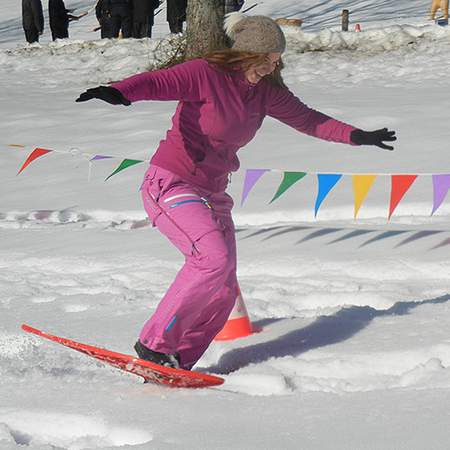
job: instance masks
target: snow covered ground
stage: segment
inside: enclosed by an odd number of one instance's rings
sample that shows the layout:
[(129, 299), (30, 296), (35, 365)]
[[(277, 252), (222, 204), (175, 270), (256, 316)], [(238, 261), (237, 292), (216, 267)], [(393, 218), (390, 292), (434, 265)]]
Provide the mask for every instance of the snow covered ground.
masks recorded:
[[(431, 218), (432, 190), (430, 176), (419, 177), (388, 222), (389, 178), (379, 177), (355, 221), (350, 177), (344, 177), (325, 201), (315, 220), (316, 179), (309, 175), (269, 206), (282, 174), (265, 174), (241, 208), (240, 199), (245, 168), (358, 173), (450, 173), (448, 112), (450, 30), (427, 22), (427, 1), (294, 1), (262, 2), (251, 13), (304, 17), (303, 31), (288, 30), (285, 78), (290, 87), (311, 106), (362, 128), (391, 127), (399, 135), (394, 152), (327, 143), (304, 136), (268, 119), (253, 142), (240, 151), (242, 170), (233, 176), (230, 192), (234, 197), (239, 251), (239, 282), (253, 323), (263, 331), (240, 341), (213, 344), (196, 367), (225, 377), (225, 385), (209, 390), (173, 390), (142, 384), (139, 379), (104, 366), (77, 353), (24, 334), (19, 327), (24, 322), (63, 336), (129, 353), (139, 331), (183, 262), (178, 255), (146, 221), (137, 191), (146, 165), (136, 165), (104, 182), (118, 161), (97, 161), (89, 177), (85, 152), (148, 160), (165, 132), (176, 104), (159, 102), (137, 104), (127, 109), (98, 102), (74, 104), (79, 91), (144, 70), (165, 56), (167, 28), (163, 13), (157, 16), (154, 41), (92, 41), (95, 19), (92, 15), (71, 26), (71, 40), (49, 44), (48, 28), (40, 45), (25, 46), (17, 0), (3, 0), (0, 6), (0, 146), (0, 450), (27, 448), (36, 450), (102, 448), (169, 449), (448, 449), (450, 409), (450, 198)], [(37, 160), (20, 175), (15, 175), (31, 149), (40, 146), (74, 154), (54, 153)], [(339, 33), (339, 13), (344, 6), (352, 10), (351, 21), (361, 23), (363, 33)], [(81, 11), (91, 8), (91, 1), (66, 1)], [(26, 150), (8, 147), (11, 143), (26, 145)]]

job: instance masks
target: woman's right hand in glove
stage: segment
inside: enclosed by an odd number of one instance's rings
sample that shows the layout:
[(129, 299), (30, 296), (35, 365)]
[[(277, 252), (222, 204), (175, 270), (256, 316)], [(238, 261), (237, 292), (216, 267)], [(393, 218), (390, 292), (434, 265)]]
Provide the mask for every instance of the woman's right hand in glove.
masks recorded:
[(88, 89), (79, 96), (76, 100), (76, 102), (84, 102), (96, 98), (104, 101), (111, 104), (116, 105), (122, 104), (123, 105), (128, 106), (132, 103), (128, 99), (124, 97), (122, 93), (117, 89), (112, 87), (106, 86), (98, 86), (100, 87), (92, 88)]
[(385, 141), (389, 142), (396, 141), (395, 131), (388, 131), (388, 128), (384, 128), (369, 132), (360, 129), (356, 129), (351, 132), (350, 138), (353, 143), (357, 145), (372, 145), (388, 150), (393, 150), (395, 147), (387, 145), (383, 142)]

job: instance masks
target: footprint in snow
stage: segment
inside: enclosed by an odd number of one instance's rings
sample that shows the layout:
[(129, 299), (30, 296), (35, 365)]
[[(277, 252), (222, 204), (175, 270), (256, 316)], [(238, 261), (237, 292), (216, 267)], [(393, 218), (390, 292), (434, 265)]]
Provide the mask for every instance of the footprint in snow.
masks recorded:
[(140, 445), (145, 444), (153, 440), (152, 434), (146, 431), (129, 427), (117, 426), (109, 423), (101, 417), (85, 416), (78, 414), (67, 414), (56, 412), (25, 410), (18, 410), (10, 408), (0, 408), (0, 447), (6, 443), (22, 446), (39, 445), (48, 445), (63, 449), (106, 448)]

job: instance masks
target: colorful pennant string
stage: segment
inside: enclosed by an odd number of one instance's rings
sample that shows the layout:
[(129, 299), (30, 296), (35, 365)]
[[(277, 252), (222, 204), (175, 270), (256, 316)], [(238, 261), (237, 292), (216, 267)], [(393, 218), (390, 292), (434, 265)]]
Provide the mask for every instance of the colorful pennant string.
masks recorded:
[(320, 207), (324, 200), (344, 175), (352, 176), (354, 200), (354, 218), (356, 218), (361, 207), (374, 183), (379, 176), (389, 176), (391, 179), (391, 195), (389, 213), (389, 220), (402, 199), (419, 175), (424, 176), (432, 176), (434, 189), (433, 208), (432, 215), (441, 206), (446, 196), (450, 190), (450, 174), (438, 174), (424, 173), (412, 175), (408, 174), (395, 174), (395, 175), (383, 173), (373, 174), (365, 174), (343, 173), (339, 174), (329, 173), (303, 172), (284, 171), (277, 169), (247, 169), (244, 183), (244, 187), (241, 204), (242, 206), (250, 191), (265, 173), (272, 172), (283, 172), (283, 178), (277, 190), (270, 203), (276, 200), (298, 181), (308, 175), (317, 175), (318, 183), (318, 192), (315, 205), (315, 214), (316, 218)]
[[(416, 180), (418, 176), (431, 176), (433, 187), (433, 205), (431, 215), (435, 213), (443, 203), (447, 196), (450, 189), (450, 173), (391, 174), (380, 173), (376, 174), (334, 173), (328, 173), (284, 171), (277, 169), (246, 169), (241, 202), (242, 206), (250, 192), (263, 175), (269, 172), (283, 172), (283, 177), (270, 203), (275, 201), (296, 183), (308, 175), (317, 175), (318, 185), (318, 191), (315, 204), (315, 218), (323, 202), (344, 175), (352, 176), (354, 203), (354, 218), (356, 218), (361, 207), (378, 176), (389, 176), (391, 180), (391, 192), (388, 219), (390, 219), (400, 202)], [(82, 153), (77, 149), (72, 149), (68, 151), (46, 149), (38, 147), (33, 149), (20, 168), (17, 174), (19, 174), (35, 160), (51, 152), (71, 154), (73, 156), (80, 155), (89, 160), (89, 178), (92, 162), (109, 159), (121, 159), (120, 163), (116, 168), (105, 180), (106, 181), (116, 174), (132, 166), (149, 160), (138, 160), (109, 155)], [(8, 144), (8, 147), (24, 149), (25, 145), (17, 144)]]
[[(25, 161), (21, 167), (18, 173), (19, 174), (32, 162), (38, 158), (50, 152), (70, 154), (74, 156), (80, 155), (88, 159), (89, 163), (88, 180), (90, 180), (91, 170), (91, 163), (95, 161), (103, 160), (108, 159), (121, 159), (123, 158), (119, 157), (108, 155), (81, 153), (78, 149), (72, 149), (68, 151), (54, 150), (39, 148), (35, 148), (30, 154)], [(114, 175), (121, 171), (125, 169), (141, 162), (145, 162), (148, 160), (143, 160), (123, 159), (117, 168), (105, 179), (105, 181)], [(19, 148), (25, 148), (25, 146), (18, 144), (8, 144), (8, 147)]]

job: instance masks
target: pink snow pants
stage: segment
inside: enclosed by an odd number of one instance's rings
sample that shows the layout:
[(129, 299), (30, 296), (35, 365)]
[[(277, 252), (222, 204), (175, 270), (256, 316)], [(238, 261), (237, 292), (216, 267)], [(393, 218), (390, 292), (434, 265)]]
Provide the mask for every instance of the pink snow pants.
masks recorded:
[(151, 221), (185, 257), (185, 262), (152, 316), (144, 325), (139, 338), (142, 344), (155, 351), (168, 354), (179, 354), (181, 368), (191, 369), (205, 351), (215, 336), (223, 327), (234, 305), (237, 294), (235, 229), (231, 216), (233, 201), (231, 197), (224, 192), (212, 193), (183, 181), (180, 177), (164, 169), (151, 165), (146, 174), (141, 191), (145, 209)]

